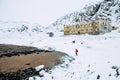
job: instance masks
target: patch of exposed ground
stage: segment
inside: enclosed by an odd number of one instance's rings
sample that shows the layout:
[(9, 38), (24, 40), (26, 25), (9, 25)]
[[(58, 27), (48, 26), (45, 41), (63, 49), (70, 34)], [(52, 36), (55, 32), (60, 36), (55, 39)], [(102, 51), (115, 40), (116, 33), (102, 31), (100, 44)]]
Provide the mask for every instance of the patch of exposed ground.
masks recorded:
[(55, 66), (56, 65), (61, 64), (62, 62), (60, 58), (64, 56), (66, 56), (71, 57), (66, 54), (61, 52), (55, 51), (50, 51), (38, 50), (38, 49), (34, 47), (20, 46), (12, 45), (8, 45), (0, 44), (0, 56), (1, 54), (0, 61), (0, 72), (15, 72), (19, 70), (23, 70), (30, 67), (35, 68), (36, 66), (43, 65), (45, 66), (45, 68), (49, 69)]
[(5, 72), (6, 71), (10, 72), (14, 72), (18, 70), (23, 70), (30, 67), (36, 68), (34, 67), (41, 65), (45, 65), (45, 68), (49, 68), (49, 69), (53, 67), (58, 64), (61, 64), (62, 63), (60, 59), (63, 55), (64, 56), (66, 55), (62, 53), (62, 54), (59, 52), (39, 52), (39, 54), (35, 53), (24, 55), (17, 56), (7, 57), (0, 58), (0, 72)]
[(41, 77), (39, 74), (39, 71), (36, 71), (35, 68), (37, 66), (42, 65), (46, 66), (44, 68), (45, 70), (50, 69), (59, 64), (63, 64), (61, 63), (65, 62), (60, 59), (64, 56), (70, 57), (69, 58), (69, 60), (72, 61), (73, 59), (73, 58), (64, 53), (56, 51), (52, 51), (40, 50), (34, 47), (21, 46), (2, 44), (0, 44), (0, 80), (23, 80), (31, 76), (35, 75), (39, 75)]

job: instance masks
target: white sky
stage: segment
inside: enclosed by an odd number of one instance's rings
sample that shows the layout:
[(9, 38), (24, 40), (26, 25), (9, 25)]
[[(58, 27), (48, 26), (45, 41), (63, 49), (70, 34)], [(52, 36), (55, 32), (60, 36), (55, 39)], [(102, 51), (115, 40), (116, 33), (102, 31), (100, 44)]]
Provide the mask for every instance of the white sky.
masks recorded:
[(32, 23), (38, 23), (42, 25), (47, 25), (55, 21), (60, 17), (65, 15), (66, 14), (77, 10), (81, 10), (85, 5), (92, 2), (100, 1), (102, 0), (0, 0), (0, 21), (26, 21)]

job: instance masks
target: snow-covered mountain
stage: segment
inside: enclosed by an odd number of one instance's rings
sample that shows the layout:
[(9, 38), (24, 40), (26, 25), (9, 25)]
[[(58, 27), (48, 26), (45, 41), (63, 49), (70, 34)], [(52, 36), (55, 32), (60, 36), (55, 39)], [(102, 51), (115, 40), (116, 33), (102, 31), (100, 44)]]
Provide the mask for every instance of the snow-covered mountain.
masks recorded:
[(0, 21), (0, 31), (3, 32), (20, 32), (18, 33), (25, 32), (40, 32), (44, 31), (44, 29), (43, 31), (44, 27), (38, 24), (36, 24), (30, 25), (29, 23), (25, 22), (6, 22)]
[(119, 24), (120, 26), (120, 0), (104, 0), (104, 1), (93, 4), (86, 5), (82, 10), (73, 12), (73, 13), (68, 14), (58, 19), (51, 25), (54, 26), (55, 26), (59, 28), (59, 30), (63, 29), (63, 25), (69, 25), (73, 24), (86, 22), (93, 19), (108, 19), (112, 20), (112, 25)]
[(38, 24), (30, 25), (29, 23), (23, 22), (6, 22), (0, 21), (0, 31), (5, 32), (25, 32), (30, 33), (35, 32), (39, 33), (37, 32), (50, 32), (63, 31), (63, 27), (64, 25), (68, 25), (80, 23), (86, 22), (94, 19), (100, 19), (98, 18), (105, 19), (110, 19), (112, 21), (112, 25), (116, 26), (114, 25), (120, 26), (120, 0), (104, 0), (101, 2), (99, 2), (86, 5), (82, 10), (71, 12), (73, 13), (67, 14), (66, 15), (61, 17), (51, 24), (52, 25), (46, 26), (42, 26)]
[[(0, 40), (1, 38), (0, 43), (4, 43), (6, 42), (8, 44), (16, 44), (21, 45), (19, 44), (24, 45), (27, 43), (28, 45), (28, 43), (32, 44), (32, 41), (36, 39), (42, 39), (50, 35), (51, 34), (47, 34), (47, 30), (46, 27), (42, 26), (38, 24), (30, 24), (26, 22), (15, 22), (15, 21), (13, 22), (9, 21), (11, 22), (0, 21)], [(9, 41), (5, 41), (8, 39), (9, 39)]]
[[(17, 37), (19, 39), (23, 39), (27, 37), (29, 41), (30, 39), (31, 41), (31, 37), (36, 40), (37, 39), (38, 41), (39, 37), (41, 39), (45, 39), (45, 37), (57, 35), (59, 35), (59, 32), (62, 32), (63, 34), (63, 26), (66, 25), (80, 23), (86, 22), (90, 20), (100, 18), (105, 19), (103, 18), (108, 19), (110, 19), (112, 21), (112, 25), (119, 27), (120, 25), (120, 0), (103, 0), (105, 1), (90, 4), (86, 5), (82, 10), (73, 12), (73, 13), (68, 14), (56, 20), (55, 22), (48, 26), (42, 26), (38, 24), (32, 24), (25, 22), (5, 21), (7, 22), (3, 21), (0, 21), (0, 38), (3, 39), (13, 39)], [(21, 42), (23, 41), (18, 41), (20, 42)], [(32, 40), (31, 43), (33, 43)], [(20, 44), (18, 42), (16, 43)], [(10, 43), (12, 42), (7, 42)], [(28, 40), (27, 42), (29, 42)], [(4, 44), (4, 41), (3, 42)]]

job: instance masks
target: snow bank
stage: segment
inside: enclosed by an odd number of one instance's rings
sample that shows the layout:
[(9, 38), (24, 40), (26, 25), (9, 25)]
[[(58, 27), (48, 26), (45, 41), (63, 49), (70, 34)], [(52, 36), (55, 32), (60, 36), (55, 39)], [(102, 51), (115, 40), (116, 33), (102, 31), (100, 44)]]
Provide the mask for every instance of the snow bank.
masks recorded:
[(44, 68), (44, 65), (40, 65), (40, 66), (35, 67), (36, 71), (39, 71)]

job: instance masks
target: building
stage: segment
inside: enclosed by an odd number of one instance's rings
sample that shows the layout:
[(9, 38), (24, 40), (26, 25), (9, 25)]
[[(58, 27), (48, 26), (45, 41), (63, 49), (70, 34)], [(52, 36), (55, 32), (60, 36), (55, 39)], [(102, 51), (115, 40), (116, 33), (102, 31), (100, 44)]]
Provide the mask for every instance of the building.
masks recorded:
[(70, 34), (87, 34), (85, 33), (90, 34), (97, 34), (104, 33), (112, 31), (111, 21), (107, 20), (94, 20), (84, 23), (74, 25), (70, 25), (64, 26), (64, 33), (65, 35)]

